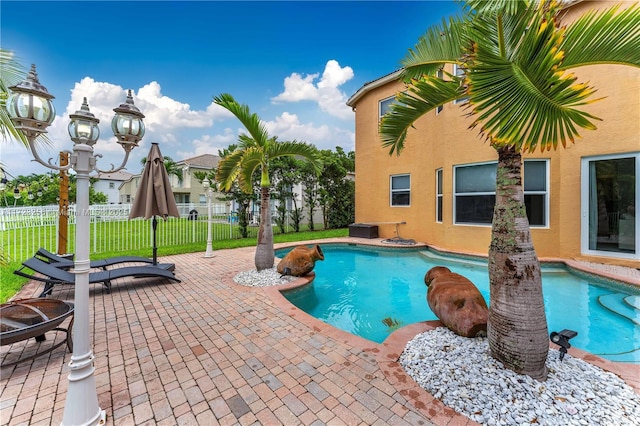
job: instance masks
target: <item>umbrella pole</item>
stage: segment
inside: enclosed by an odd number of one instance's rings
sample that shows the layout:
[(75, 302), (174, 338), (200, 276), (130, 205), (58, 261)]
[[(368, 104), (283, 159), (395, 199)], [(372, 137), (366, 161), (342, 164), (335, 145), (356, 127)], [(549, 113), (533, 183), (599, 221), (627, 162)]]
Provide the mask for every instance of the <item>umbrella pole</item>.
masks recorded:
[(157, 265), (157, 251), (156, 238), (157, 220), (155, 215), (154, 215), (152, 220), (153, 238), (153, 266)]

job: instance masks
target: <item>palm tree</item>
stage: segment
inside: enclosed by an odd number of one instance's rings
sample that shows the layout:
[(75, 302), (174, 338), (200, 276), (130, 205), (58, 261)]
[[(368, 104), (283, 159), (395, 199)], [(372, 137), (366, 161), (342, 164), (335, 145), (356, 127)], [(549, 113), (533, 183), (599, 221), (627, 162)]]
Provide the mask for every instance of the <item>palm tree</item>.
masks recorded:
[[(479, 125), (481, 133), (498, 153), (496, 193), (489, 258), (490, 300), (488, 335), (491, 354), (508, 368), (540, 380), (546, 379), (547, 371), (545, 365), (548, 352), (548, 332), (544, 308), (539, 261), (534, 250), (524, 204), (521, 180), (522, 152), (555, 149), (578, 137), (578, 129), (596, 129), (592, 121), (600, 119), (578, 108), (589, 103), (595, 89), (577, 81), (568, 69), (595, 64), (612, 64), (640, 66), (640, 8), (635, 5), (623, 10), (617, 7), (597, 12), (589, 12), (567, 25), (560, 22), (562, 8), (557, 1), (468, 0), (464, 15), (430, 28), (403, 60), (403, 76), (408, 92), (398, 94), (395, 103), (379, 125), (383, 146), (398, 154), (402, 151), (409, 130), (420, 116), (439, 106), (457, 99), (468, 98), (468, 112), (474, 119), (472, 127)], [(446, 74), (443, 79), (437, 76), (446, 64), (455, 64), (465, 70), (465, 76)]]
[(252, 182), (255, 171), (260, 170), (260, 189), (261, 193), (260, 220), (257, 245), (255, 256), (255, 267), (259, 271), (273, 267), (274, 261), (273, 234), (270, 210), (270, 192), (271, 184), (269, 176), (269, 167), (272, 160), (279, 157), (292, 156), (305, 159), (311, 163), (317, 172), (321, 166), (317, 150), (313, 145), (296, 141), (279, 142), (276, 137), (269, 135), (263, 123), (255, 113), (251, 113), (247, 105), (241, 105), (229, 94), (222, 94), (214, 98), (214, 103), (223, 107), (232, 113), (244, 126), (248, 133), (239, 135), (237, 148), (222, 159), (219, 164), (216, 179), (220, 184), (222, 191), (229, 191), (233, 183), (237, 180), (241, 189), (247, 193), (252, 192)]

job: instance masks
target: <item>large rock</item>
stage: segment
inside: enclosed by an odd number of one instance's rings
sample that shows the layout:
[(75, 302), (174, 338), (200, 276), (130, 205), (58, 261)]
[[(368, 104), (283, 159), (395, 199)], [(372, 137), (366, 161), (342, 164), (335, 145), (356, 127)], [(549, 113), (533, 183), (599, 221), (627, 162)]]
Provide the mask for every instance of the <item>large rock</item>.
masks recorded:
[(281, 275), (303, 276), (312, 271), (317, 260), (324, 260), (324, 255), (319, 245), (316, 245), (309, 247), (302, 245), (294, 248), (281, 260), (277, 266), (277, 270)]
[(431, 309), (444, 325), (457, 334), (464, 337), (470, 337), (487, 336), (488, 308), (483, 296), (474, 284), (463, 276), (452, 272), (446, 267), (438, 266), (430, 269), (425, 276), (424, 281), (428, 288), (427, 297), (428, 304)]

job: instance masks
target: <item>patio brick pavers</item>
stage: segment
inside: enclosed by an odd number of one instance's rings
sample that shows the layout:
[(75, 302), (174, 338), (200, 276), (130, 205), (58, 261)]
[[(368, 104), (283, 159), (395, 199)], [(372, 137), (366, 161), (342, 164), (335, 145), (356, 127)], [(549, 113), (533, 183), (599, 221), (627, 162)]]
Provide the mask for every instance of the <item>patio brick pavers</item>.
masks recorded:
[[(114, 282), (111, 294), (106, 294), (98, 284), (90, 287), (95, 376), (99, 405), (106, 411), (108, 422), (114, 424), (372, 424), (380, 419), (390, 424), (412, 424), (421, 417), (424, 425), (431, 424), (412, 405), (388, 384), (375, 359), (360, 348), (322, 334), (282, 311), (261, 288), (247, 288), (233, 283), (232, 278), (237, 272), (252, 268), (254, 248), (216, 252), (216, 258), (204, 259), (201, 253), (167, 257), (161, 261), (177, 263), (177, 276), (183, 281), (177, 284), (147, 279), (124, 279)], [(1, 370), (0, 419), (2, 425), (35, 424), (59, 424), (62, 419), (66, 394), (69, 354), (60, 348), (49, 354)], [(17, 357), (23, 348), (34, 346), (33, 342), (21, 342), (2, 348), (1, 359)], [(73, 300), (73, 287), (57, 286), (53, 293), (54, 298)], [(18, 297), (33, 297), (39, 294), (40, 286), (30, 282)], [(48, 333), (49, 340), (59, 339), (56, 333)], [(388, 412), (379, 409), (388, 405)]]
[[(444, 406), (410, 380), (396, 361), (406, 342), (414, 335), (429, 327), (424, 323), (404, 328), (380, 345), (335, 329), (313, 318), (289, 304), (275, 287), (249, 288), (235, 284), (232, 279), (237, 272), (253, 268), (253, 247), (215, 252), (215, 257), (206, 259), (199, 253), (163, 257), (161, 261), (175, 263), (180, 284), (148, 279), (122, 279), (113, 283), (111, 294), (106, 294), (98, 284), (90, 287), (93, 347), (95, 358), (95, 377), (99, 406), (106, 411), (108, 424), (263, 425), (469, 425), (474, 423)], [(62, 419), (66, 396), (69, 354), (63, 346), (46, 355), (0, 370), (0, 425), (59, 424)], [(1, 347), (0, 360), (12, 360), (34, 350), (35, 341)], [(73, 301), (73, 286), (57, 286), (51, 297)], [(19, 297), (36, 297), (42, 288), (32, 281), (20, 292)], [(49, 332), (47, 344), (53, 344), (63, 337)], [(637, 368), (626, 372), (637, 375)]]

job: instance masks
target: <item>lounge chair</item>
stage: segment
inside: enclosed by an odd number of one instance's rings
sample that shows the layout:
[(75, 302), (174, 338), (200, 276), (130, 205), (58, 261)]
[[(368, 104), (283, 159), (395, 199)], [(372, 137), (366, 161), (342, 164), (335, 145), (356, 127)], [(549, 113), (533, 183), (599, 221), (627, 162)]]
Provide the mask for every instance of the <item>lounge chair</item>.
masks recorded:
[[(40, 259), (53, 266), (66, 270), (71, 269), (74, 265), (73, 256), (69, 257), (63, 257), (53, 253), (43, 248), (41, 248), (36, 252), (35, 257)], [(105, 269), (109, 266), (124, 263), (134, 262), (151, 264), (152, 260), (144, 257), (134, 256), (119, 256), (110, 258), (90, 261), (90, 268), (98, 268)], [(166, 270), (170, 268), (162, 268)]]
[[(51, 294), (54, 284), (75, 284), (75, 274), (60, 268), (54, 266), (35, 257), (33, 257), (23, 262), (22, 267), (14, 271), (14, 274), (45, 283), (45, 288), (39, 297), (44, 297)], [(107, 293), (110, 293), (112, 280), (125, 277), (132, 277), (139, 278), (148, 277), (165, 278), (177, 282), (181, 282), (171, 271), (154, 266), (146, 265), (140, 266), (130, 266), (111, 269), (89, 273), (89, 283), (102, 283), (106, 289)], [(23, 268), (28, 268), (41, 275), (41, 276), (25, 272)]]

